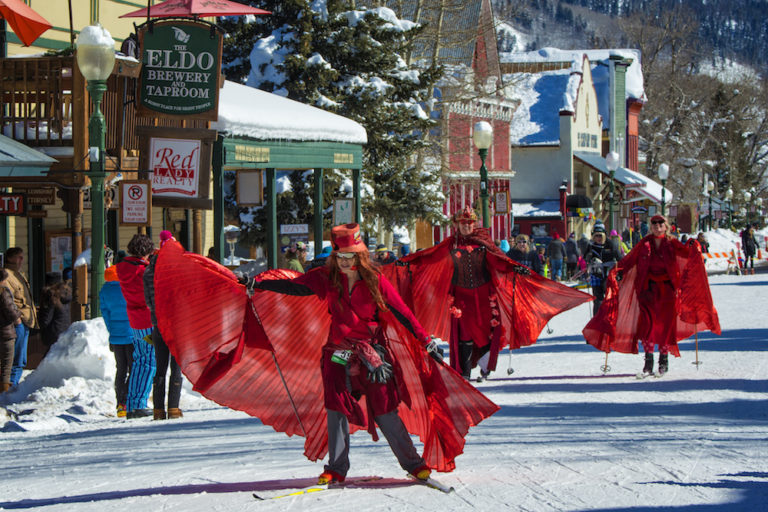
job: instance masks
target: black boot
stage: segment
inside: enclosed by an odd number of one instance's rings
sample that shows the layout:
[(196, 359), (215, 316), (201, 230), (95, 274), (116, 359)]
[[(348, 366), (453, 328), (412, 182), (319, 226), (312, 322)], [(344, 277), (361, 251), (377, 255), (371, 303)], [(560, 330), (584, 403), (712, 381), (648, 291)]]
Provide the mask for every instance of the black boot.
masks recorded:
[(464, 378), (469, 379), (470, 377), (472, 365), (473, 343), (472, 341), (461, 341), (459, 344), (459, 363), (461, 374)]
[(645, 362), (642, 373), (646, 375), (649, 375), (653, 373), (653, 368), (654, 360), (652, 351), (651, 353), (646, 352), (645, 355)]
[(668, 354), (660, 354), (659, 361), (658, 371), (660, 375), (667, 373), (668, 369)]

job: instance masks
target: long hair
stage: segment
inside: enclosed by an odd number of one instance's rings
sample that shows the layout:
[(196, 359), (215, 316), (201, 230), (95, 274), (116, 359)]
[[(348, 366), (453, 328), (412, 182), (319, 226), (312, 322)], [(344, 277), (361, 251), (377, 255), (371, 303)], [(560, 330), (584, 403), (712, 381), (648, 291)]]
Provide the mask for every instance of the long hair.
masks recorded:
[[(388, 310), (379, 289), (379, 273), (371, 261), (367, 251), (357, 253), (356, 261), (357, 269), (379, 310), (384, 311)], [(326, 265), (329, 269), (329, 277), (333, 286), (339, 291), (340, 296), (348, 292), (344, 290), (340, 272), (337, 262), (336, 252), (332, 252), (327, 258)]]

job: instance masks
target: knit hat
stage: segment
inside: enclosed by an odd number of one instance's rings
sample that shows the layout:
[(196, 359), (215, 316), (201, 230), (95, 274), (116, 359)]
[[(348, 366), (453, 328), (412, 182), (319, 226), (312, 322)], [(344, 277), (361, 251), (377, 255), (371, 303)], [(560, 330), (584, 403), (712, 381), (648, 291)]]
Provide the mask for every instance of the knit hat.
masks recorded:
[(552, 234), (552, 238), (555, 239), (561, 238), (559, 236), (559, 233), (556, 231), (555, 230)]
[(162, 230), (159, 235), (160, 241), (160, 247), (164, 247), (162, 246), (169, 240), (173, 240), (175, 239), (170, 231), (166, 230)]
[(463, 210), (456, 212), (453, 217), (453, 222), (457, 223), (464, 222), (477, 222), (477, 216), (474, 210), (470, 206), (466, 206)]
[(104, 276), (105, 282), (119, 281), (117, 270), (117, 266), (113, 265), (105, 269)]
[(593, 229), (592, 232), (593, 235), (599, 233), (604, 234), (606, 233), (605, 228), (603, 224), (596, 224)]
[(376, 248), (376, 252), (387, 252), (388, 250), (385, 244), (378, 244)]
[(618, 236), (618, 234), (617, 230), (613, 229), (612, 231), (611, 229), (610, 236)]
[(355, 223), (351, 223), (333, 227), (331, 231), (331, 241), (334, 251), (341, 252), (365, 252), (368, 250), (361, 237), (359, 224)]

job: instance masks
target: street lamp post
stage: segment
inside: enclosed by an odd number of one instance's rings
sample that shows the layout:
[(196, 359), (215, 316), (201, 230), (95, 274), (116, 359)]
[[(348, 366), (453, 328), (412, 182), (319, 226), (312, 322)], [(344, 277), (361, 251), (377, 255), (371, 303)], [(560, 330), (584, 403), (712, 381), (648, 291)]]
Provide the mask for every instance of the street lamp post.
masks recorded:
[(488, 194), (488, 182), (487, 169), (485, 163), (488, 151), (492, 141), (493, 131), (491, 125), (485, 121), (475, 123), (472, 137), (475, 145), (478, 149), (479, 155), (481, 159), (480, 176), (480, 195), (483, 227), (486, 228), (490, 227), (489, 203)]
[(105, 150), (105, 138), (106, 132), (105, 119), (101, 111), (101, 103), (104, 93), (107, 89), (106, 81), (113, 69), (115, 57), (114, 42), (107, 30), (98, 24), (85, 27), (80, 33), (76, 42), (77, 51), (76, 56), (79, 70), (87, 81), (87, 88), (94, 106), (89, 122), (89, 149), (90, 169), (88, 173), (91, 183), (92, 217), (91, 264), (92, 273), (91, 280), (91, 319), (100, 316), (99, 293), (104, 281), (104, 221), (105, 217), (104, 210)]
[(745, 203), (744, 209), (745, 213), (744, 215), (747, 226), (749, 225), (749, 203), (752, 197), (751, 193), (747, 191), (743, 191), (743, 195)]
[(661, 181), (662, 186), (661, 195), (661, 214), (666, 216), (665, 209), (665, 185), (669, 175), (669, 167), (666, 163), (662, 163), (658, 169), (658, 175)]
[(713, 227), (712, 216), (712, 193), (715, 186), (713, 182), (710, 179), (707, 183), (707, 189), (709, 201), (709, 208), (708, 225), (708, 229), (711, 231)]
[(726, 191), (725, 196), (726, 201), (727, 199), (728, 205), (728, 228), (731, 229), (732, 225), (732, 205), (731, 203), (733, 195), (733, 190), (730, 188)]
[(760, 218), (762, 214), (762, 210), (763, 200), (761, 197), (757, 197), (755, 200), (757, 219), (756, 223), (760, 223)]
[(614, 222), (614, 175), (619, 166), (620, 155), (617, 152), (613, 151), (607, 154), (605, 158), (606, 160), (606, 167), (609, 169), (610, 176), (609, 206), (609, 231), (615, 229)]

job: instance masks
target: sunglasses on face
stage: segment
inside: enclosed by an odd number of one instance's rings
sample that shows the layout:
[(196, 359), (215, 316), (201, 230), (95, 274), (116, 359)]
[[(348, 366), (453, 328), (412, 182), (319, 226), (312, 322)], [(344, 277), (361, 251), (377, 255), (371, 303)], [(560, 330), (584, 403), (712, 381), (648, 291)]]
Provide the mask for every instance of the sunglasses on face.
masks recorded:
[(474, 224), (475, 221), (471, 220), (462, 220), (458, 222), (463, 225), (469, 225)]
[(336, 255), (338, 258), (345, 259), (353, 259), (356, 255), (357, 254), (353, 252), (349, 253), (338, 252)]
[(651, 224), (660, 225), (664, 224), (666, 222), (664, 221), (660, 221), (656, 220), (658, 221), (652, 221)]
[(518, 244), (528, 245), (527, 244), (528, 242), (524, 240), (521, 240), (516, 242)]

